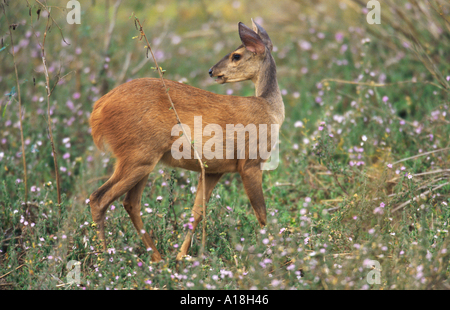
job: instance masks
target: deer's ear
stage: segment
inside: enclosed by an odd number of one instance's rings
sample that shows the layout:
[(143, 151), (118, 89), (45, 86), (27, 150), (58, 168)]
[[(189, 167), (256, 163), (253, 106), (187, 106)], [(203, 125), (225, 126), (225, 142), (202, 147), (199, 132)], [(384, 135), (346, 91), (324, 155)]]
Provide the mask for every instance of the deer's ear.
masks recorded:
[(242, 42), (248, 51), (258, 54), (264, 54), (265, 52), (265, 48), (266, 46), (258, 34), (242, 23), (240, 21), (238, 25), (239, 29), (239, 35)]
[(264, 43), (271, 52), (273, 49), (273, 45), (270, 38), (264, 28), (252, 20), (252, 24), (254, 32), (258, 34)]

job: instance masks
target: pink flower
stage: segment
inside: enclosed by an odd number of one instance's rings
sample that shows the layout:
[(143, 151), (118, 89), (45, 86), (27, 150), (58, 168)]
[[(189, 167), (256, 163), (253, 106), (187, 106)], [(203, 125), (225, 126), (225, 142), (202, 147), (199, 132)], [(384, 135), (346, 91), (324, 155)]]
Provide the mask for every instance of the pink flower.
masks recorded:
[(343, 40), (344, 36), (342, 32), (337, 32), (335, 35), (335, 37), (336, 41), (341, 42)]
[(295, 264), (290, 264), (290, 265), (285, 268), (288, 270), (288, 271), (296, 269), (295, 268)]
[(384, 210), (383, 212), (383, 208), (379, 207), (378, 207), (374, 209), (373, 213), (376, 214), (383, 214)]

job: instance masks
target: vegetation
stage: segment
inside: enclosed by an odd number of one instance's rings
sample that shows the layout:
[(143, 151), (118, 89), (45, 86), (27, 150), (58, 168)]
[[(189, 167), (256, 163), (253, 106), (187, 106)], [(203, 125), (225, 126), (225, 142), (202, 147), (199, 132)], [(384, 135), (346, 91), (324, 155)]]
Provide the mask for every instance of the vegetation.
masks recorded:
[[(144, 1), (135, 3), (116, 1), (82, 1), (81, 24), (67, 24), (66, 17), (69, 10), (55, 1), (6, 1), (0, 3), (0, 117), (0, 289), (449, 289), (450, 161), (450, 62), (450, 5), (445, 0), (389, 1), (381, 2), (381, 24), (367, 24), (367, 1), (249, 1)], [(165, 70), (163, 77), (222, 94), (251, 96), (255, 93), (251, 82), (216, 85), (207, 70), (240, 43), (236, 25), (239, 20), (251, 26), (250, 17), (265, 27), (274, 44), (274, 54), (287, 115), (280, 134), (280, 166), (264, 174), (263, 186), (268, 210), (268, 225), (260, 229), (238, 175), (226, 175), (215, 189), (207, 208), (206, 247), (203, 258), (198, 256), (202, 237), (201, 228), (197, 229), (190, 255), (178, 267), (174, 258), (190, 226), (198, 173), (158, 166), (151, 175), (142, 198), (142, 217), (146, 228), (155, 238), (165, 262), (153, 264), (120, 201), (116, 201), (107, 212), (106, 231), (108, 251), (103, 254), (86, 198), (112, 175), (114, 159), (96, 149), (91, 138), (88, 119), (94, 102), (106, 92), (130, 79), (157, 75), (134, 26), (133, 14), (139, 17), (160, 66)], [(68, 283), (69, 261), (79, 261), (80, 283)]]

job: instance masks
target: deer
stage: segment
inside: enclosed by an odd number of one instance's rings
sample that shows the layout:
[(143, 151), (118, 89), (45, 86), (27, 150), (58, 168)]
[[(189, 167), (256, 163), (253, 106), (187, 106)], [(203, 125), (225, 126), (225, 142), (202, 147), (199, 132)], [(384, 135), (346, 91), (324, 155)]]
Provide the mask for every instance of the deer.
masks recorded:
[[(209, 69), (209, 76), (220, 84), (251, 80), (255, 86), (255, 96), (247, 97), (217, 94), (185, 84), (165, 79), (167, 90), (163, 86), (159, 78), (138, 78), (118, 86), (96, 101), (90, 119), (91, 134), (94, 142), (100, 150), (104, 150), (106, 145), (116, 159), (114, 171), (111, 177), (89, 197), (92, 217), (96, 225), (99, 239), (106, 251), (105, 226), (105, 214), (109, 206), (116, 200), (126, 194), (123, 205), (149, 253), (153, 262), (161, 261), (162, 257), (149, 233), (144, 230), (144, 225), (140, 215), (141, 207), (141, 197), (147, 182), (149, 175), (159, 162), (165, 165), (197, 172), (201, 172), (201, 165), (196, 158), (174, 158), (172, 151), (173, 143), (182, 137), (172, 134), (172, 130), (177, 124), (176, 116), (170, 108), (170, 103), (165, 91), (169, 92), (183, 126), (193, 129), (194, 117), (202, 116), (202, 129), (209, 124), (215, 124), (223, 128), (228, 124), (256, 125), (273, 124), (281, 126), (285, 116), (284, 104), (277, 81), (275, 60), (272, 55), (273, 45), (266, 31), (252, 19), (252, 29), (241, 22), (238, 23), (238, 32), (242, 44)], [(263, 196), (261, 164), (267, 160), (258, 155), (252, 158), (247, 148), (239, 157), (235, 147), (231, 158), (219, 156), (206, 160), (204, 180), (200, 176), (192, 212), (194, 220), (176, 257), (177, 262), (181, 260), (187, 255), (196, 228), (203, 218), (203, 181), (205, 190), (206, 202), (210, 199), (213, 189), (225, 173), (239, 173), (245, 190), (260, 226), (266, 226), (266, 204)], [(218, 139), (214, 146), (215, 151), (226, 153), (225, 139)], [(245, 132), (245, 145), (248, 149), (250, 131)], [(219, 134), (215, 132), (214, 138), (224, 138), (226, 133)], [(204, 132), (199, 134), (205, 139), (209, 137)], [(271, 139), (271, 132), (266, 132), (267, 139)], [(257, 145), (262, 143), (261, 139), (257, 138)], [(268, 145), (269, 152), (273, 145)]]

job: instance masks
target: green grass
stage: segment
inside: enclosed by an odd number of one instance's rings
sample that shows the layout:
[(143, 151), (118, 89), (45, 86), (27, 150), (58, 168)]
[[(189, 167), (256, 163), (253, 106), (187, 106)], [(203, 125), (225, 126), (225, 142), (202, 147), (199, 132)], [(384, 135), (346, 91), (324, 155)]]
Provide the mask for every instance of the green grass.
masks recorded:
[[(7, 24), (4, 14), (0, 15), (0, 32), (5, 49), (0, 51), (1, 70), (0, 173), (0, 289), (377, 289), (449, 289), (450, 266), (449, 226), (450, 222), (449, 147), (450, 124), (448, 42), (449, 30), (444, 20), (430, 8), (430, 20), (405, 1), (395, 5), (403, 15), (395, 15), (382, 4), (382, 25), (367, 25), (361, 6), (349, 1), (346, 5), (328, 4), (324, 6), (289, 2), (262, 2), (258, 5), (245, 1), (235, 2), (234, 7), (219, 1), (203, 7), (199, 1), (188, 5), (172, 1), (120, 5), (106, 62), (103, 42), (108, 27), (103, 0), (94, 5), (82, 3), (82, 25), (67, 25), (64, 13), (55, 7), (52, 12), (70, 46), (63, 44), (59, 30), (55, 24), (47, 35), (46, 52), (52, 86), (61, 67), (61, 76), (70, 73), (55, 89), (50, 99), (61, 178), (62, 204), (57, 204), (54, 167), (47, 127), (45, 78), (39, 48), (46, 21), (44, 14), (37, 20), (37, 4), (32, 4), (33, 30), (40, 33), (39, 40), (34, 36), (27, 5), (10, 2), (5, 11), (9, 21), (20, 25), (13, 32), (21, 89), (28, 186), (28, 209), (24, 203), (24, 184), (15, 76)], [(142, 21), (166, 78), (178, 81), (184, 78), (188, 84), (217, 93), (250, 96), (255, 93), (251, 82), (217, 85), (208, 77), (207, 70), (240, 43), (236, 25), (239, 20), (250, 25), (250, 18), (260, 17), (275, 46), (273, 54), (277, 64), (279, 83), (286, 109), (286, 120), (281, 128), (280, 165), (276, 170), (264, 172), (263, 187), (268, 213), (267, 227), (260, 228), (237, 174), (226, 175), (216, 187), (207, 208), (206, 247), (203, 258), (198, 257), (201, 244), (201, 224), (196, 233), (187, 259), (177, 268), (175, 257), (189, 227), (198, 174), (157, 165), (142, 196), (142, 216), (146, 230), (153, 235), (165, 262), (153, 264), (120, 201), (115, 201), (107, 213), (106, 232), (109, 252), (102, 253), (86, 199), (112, 174), (114, 159), (96, 149), (90, 136), (88, 120), (94, 102), (106, 91), (129, 79), (155, 75), (151, 62), (139, 67), (145, 56), (142, 42), (131, 38), (138, 34), (130, 17), (133, 11)], [(80, 261), (81, 285), (67, 284), (67, 263), (72, 260)], [(367, 277), (375, 262), (379, 262), (380, 284), (367, 282)], [(119, 81), (128, 52), (131, 63)], [(411, 37), (399, 29), (410, 29)], [(441, 29), (426, 26), (429, 21)], [(447, 14), (450, 8), (442, 2)]]

